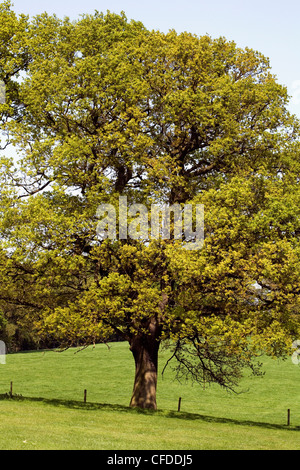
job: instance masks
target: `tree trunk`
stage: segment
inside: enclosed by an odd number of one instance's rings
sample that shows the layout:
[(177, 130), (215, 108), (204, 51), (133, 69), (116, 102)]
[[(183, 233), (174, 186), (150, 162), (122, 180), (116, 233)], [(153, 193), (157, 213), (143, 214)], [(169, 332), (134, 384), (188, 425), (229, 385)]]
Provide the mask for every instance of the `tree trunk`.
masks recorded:
[(152, 409), (157, 409), (156, 398), (157, 377), (158, 361), (159, 340), (152, 335), (143, 334), (134, 338), (131, 342), (131, 347), (130, 348), (133, 354), (135, 361), (135, 377), (132, 398), (129, 406)]

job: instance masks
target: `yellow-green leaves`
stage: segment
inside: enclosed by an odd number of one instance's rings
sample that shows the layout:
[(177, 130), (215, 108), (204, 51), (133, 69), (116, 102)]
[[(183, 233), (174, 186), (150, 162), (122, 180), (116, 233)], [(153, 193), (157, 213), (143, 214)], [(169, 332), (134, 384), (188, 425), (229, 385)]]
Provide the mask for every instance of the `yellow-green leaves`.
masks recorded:
[[(140, 23), (127, 20), (126, 15), (104, 14), (85, 15), (75, 22), (43, 13), (30, 21), (13, 13), (9, 3), (0, 5), (0, 40), (7, 42), (6, 50), (0, 45), (0, 80), (5, 78), (8, 88), (8, 107), (0, 108), (4, 128), (21, 155), (16, 162), (1, 155), (1, 209), (0, 306), (8, 310), (8, 301), (18, 306), (23, 321), (35, 325), (46, 344), (58, 341), (67, 345), (109, 340), (114, 335), (130, 341), (138, 337), (146, 343), (152, 334), (156, 342), (170, 339), (182, 373), (185, 369), (196, 379), (214, 381), (229, 387), (239, 378), (243, 366), (254, 367), (250, 359), (261, 349), (273, 355), (283, 354), (292, 337), (298, 334), (300, 264), (299, 259), (299, 122), (286, 110), (287, 92), (271, 74), (268, 59), (250, 49), (242, 49), (224, 38), (198, 37), (188, 33), (149, 31)], [(128, 204), (139, 203), (149, 209), (152, 203), (204, 204), (205, 240), (202, 250), (186, 251), (177, 240), (135, 240), (131, 239), (101, 240), (96, 231), (100, 203), (118, 204), (120, 194), (127, 197)], [(16, 85), (18, 70), (25, 72)]]

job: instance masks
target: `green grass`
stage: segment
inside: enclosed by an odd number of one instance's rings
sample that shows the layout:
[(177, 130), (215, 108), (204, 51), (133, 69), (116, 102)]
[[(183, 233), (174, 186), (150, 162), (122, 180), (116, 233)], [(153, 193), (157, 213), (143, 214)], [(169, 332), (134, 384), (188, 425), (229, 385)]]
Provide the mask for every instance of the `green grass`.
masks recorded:
[[(175, 381), (171, 368), (167, 369), (163, 378), (159, 376), (157, 401), (159, 410), (155, 412), (128, 408), (133, 382), (134, 364), (127, 343), (112, 343), (109, 350), (104, 344), (77, 352), (75, 348), (64, 352), (42, 351), (11, 354), (7, 356), (5, 365), (0, 364), (0, 413), (3, 432), (0, 438), (0, 450), (39, 449), (104, 449), (114, 450), (133, 449), (176, 450), (207, 449), (300, 449), (300, 369), (289, 360), (282, 362), (266, 359), (264, 363), (265, 377), (244, 377), (238, 394), (229, 393), (217, 386), (203, 387)], [(4, 394), (8, 393), (12, 380), (14, 399), (4, 399)], [(291, 426), (287, 426), (287, 408), (291, 409)], [(167, 356), (161, 352), (160, 361), (161, 369)], [(182, 397), (180, 414), (177, 410), (178, 397)], [(87, 389), (87, 403), (83, 403), (84, 389)]]

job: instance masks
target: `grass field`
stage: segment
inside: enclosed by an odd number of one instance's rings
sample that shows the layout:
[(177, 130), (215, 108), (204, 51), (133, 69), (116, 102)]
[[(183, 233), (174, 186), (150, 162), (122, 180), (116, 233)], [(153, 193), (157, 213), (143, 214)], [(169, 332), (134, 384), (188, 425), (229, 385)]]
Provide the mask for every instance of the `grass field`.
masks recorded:
[[(175, 381), (172, 370), (167, 368), (163, 378), (159, 375), (158, 392), (158, 408), (157, 412), (132, 409), (128, 408), (133, 382), (134, 365), (127, 343), (112, 343), (109, 350), (104, 344), (88, 348), (79, 352), (75, 348), (63, 352), (45, 351), (28, 352), (6, 355), (6, 364), (0, 364), (0, 411), (2, 431), (0, 438), (0, 450), (42, 449), (75, 450), (85, 449), (112, 450), (193, 450), (203, 449), (210, 450), (232, 449), (253, 450), (287, 450), (300, 449), (300, 369), (289, 360), (282, 362), (266, 359), (264, 365), (265, 377), (244, 377), (238, 394), (229, 393), (217, 386), (203, 387)], [(3, 398), (9, 391), (12, 380), (14, 399)], [(182, 397), (181, 411), (177, 413), (178, 397)], [(162, 352), (160, 358), (161, 369), (167, 356)], [(290, 409), (290, 426), (287, 426), (287, 409)], [(87, 403), (83, 403), (84, 389), (87, 389)]]

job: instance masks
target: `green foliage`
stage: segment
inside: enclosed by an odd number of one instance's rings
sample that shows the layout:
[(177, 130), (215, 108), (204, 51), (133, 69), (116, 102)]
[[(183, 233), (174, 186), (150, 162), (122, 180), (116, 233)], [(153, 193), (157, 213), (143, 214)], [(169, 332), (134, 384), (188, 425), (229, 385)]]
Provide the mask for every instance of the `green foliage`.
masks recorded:
[[(262, 349), (270, 355), (280, 356), (289, 352), (291, 341), (298, 335), (299, 287), (299, 122), (287, 110), (287, 91), (272, 75), (266, 58), (251, 49), (241, 49), (224, 38), (199, 37), (186, 33), (148, 31), (141, 23), (127, 20), (126, 15), (104, 14), (85, 15), (76, 22), (43, 14), (29, 21), (24, 17), (17, 18), (6, 2), (0, 12), (8, 20), (0, 25), (0, 34), (5, 35), (8, 25), (10, 38), (6, 52), (0, 51), (0, 68), (9, 67), (10, 81), (18, 67), (27, 74), (16, 86), (16, 105), (7, 120), (7, 108), (1, 108), (3, 127), (21, 154), (17, 162), (1, 157), (1, 302), (16, 305), (22, 322), (32, 325), (42, 341), (57, 342), (64, 346), (109, 340), (115, 334), (131, 343), (137, 337), (149, 338), (153, 332), (156, 341), (169, 340), (179, 367), (179, 374), (184, 372), (201, 382), (213, 381), (230, 388), (236, 386), (245, 365), (258, 372), (252, 360)], [(119, 195), (127, 195), (129, 203), (140, 202), (149, 207), (152, 202), (205, 204), (205, 242), (203, 250), (187, 251), (176, 240), (124, 241), (100, 241), (96, 234), (97, 208), (103, 202), (117, 203)]]

